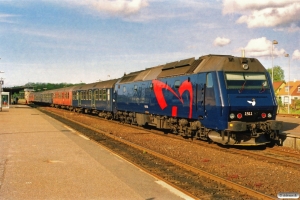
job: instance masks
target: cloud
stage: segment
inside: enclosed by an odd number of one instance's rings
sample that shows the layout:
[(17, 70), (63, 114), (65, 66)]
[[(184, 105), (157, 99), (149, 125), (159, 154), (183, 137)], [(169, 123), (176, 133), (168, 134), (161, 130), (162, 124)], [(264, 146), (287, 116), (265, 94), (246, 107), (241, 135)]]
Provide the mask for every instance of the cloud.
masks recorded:
[(122, 15), (130, 15), (138, 12), (143, 8), (148, 6), (148, 4), (147, 0), (83, 0), (85, 1), (79, 0), (75, 0), (71, 1), (67, 0), (63, 0), (70, 5), (82, 6), (87, 7), (90, 9), (101, 12), (106, 12), (111, 14)]
[(222, 47), (229, 44), (231, 41), (230, 39), (222, 37), (221, 39), (221, 37), (217, 37), (214, 41), (214, 45), (217, 46), (221, 46)]
[[(252, 56), (255, 57), (269, 57), (273, 55), (274, 57), (278, 56), (282, 56), (285, 55), (285, 50), (283, 49), (278, 49), (277, 50), (276, 45), (272, 45), (272, 41), (266, 39), (268, 38), (264, 37), (260, 37), (262, 38), (251, 39), (246, 46), (246, 47), (238, 49), (240, 50), (245, 49), (246, 55)], [(273, 53), (272, 50), (272, 46), (273, 48)]]
[(300, 22), (300, 1), (288, 0), (279, 0), (275, 1), (271, 0), (254, 0), (250, 1), (238, 0), (223, 0), (223, 14), (236, 14), (241, 15), (236, 22), (239, 23), (247, 23), (248, 28), (267, 27), (274, 27), (283, 26), (285, 27), (294, 26)]
[(298, 49), (294, 51), (293, 54), (292, 59), (296, 60), (300, 60), (300, 51)]
[(16, 23), (10, 19), (13, 19), (11, 18), (18, 17), (18, 15), (6, 14), (1, 14), (0, 12), (0, 22), (7, 23)]

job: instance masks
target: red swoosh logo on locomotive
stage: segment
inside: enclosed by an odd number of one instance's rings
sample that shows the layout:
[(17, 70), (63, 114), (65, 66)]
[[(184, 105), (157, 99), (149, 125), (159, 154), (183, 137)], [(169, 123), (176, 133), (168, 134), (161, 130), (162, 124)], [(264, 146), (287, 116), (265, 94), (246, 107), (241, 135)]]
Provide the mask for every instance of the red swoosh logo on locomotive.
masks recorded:
[[(191, 82), (187, 80), (183, 82), (182, 83), (178, 89), (179, 95), (170, 87), (166, 84), (158, 80), (152, 80), (153, 87), (154, 93), (159, 105), (162, 110), (166, 108), (168, 106), (165, 98), (163, 94), (163, 89), (170, 91), (171, 93), (179, 99), (182, 104), (183, 104), (182, 94), (186, 91), (190, 92), (189, 93), (190, 100), (189, 105), (189, 114), (188, 118), (192, 118), (192, 105), (193, 91)], [(175, 117), (177, 116), (177, 108), (178, 107), (174, 106), (172, 108), (172, 116)]]

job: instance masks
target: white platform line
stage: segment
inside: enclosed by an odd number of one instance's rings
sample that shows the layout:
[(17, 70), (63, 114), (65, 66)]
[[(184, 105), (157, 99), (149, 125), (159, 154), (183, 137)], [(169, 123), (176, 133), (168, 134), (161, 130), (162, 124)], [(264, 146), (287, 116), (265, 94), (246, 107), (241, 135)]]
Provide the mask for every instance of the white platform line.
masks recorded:
[(69, 130), (74, 133), (75, 131), (76, 133), (76, 131), (69, 127), (65, 125), (63, 126)]
[(78, 133), (78, 135), (86, 140), (90, 140), (91, 139), (83, 135)]
[(163, 181), (159, 180), (156, 180), (158, 181), (154, 181), (158, 184), (167, 189), (172, 193), (173, 193), (182, 198), (186, 200), (195, 200), (195, 199), (183, 193), (170, 185)]
[(75, 133), (79, 136), (85, 139), (85, 140), (89, 140), (91, 139), (77, 132), (73, 129), (69, 127), (64, 125), (64, 127), (71, 131), (71, 132)]

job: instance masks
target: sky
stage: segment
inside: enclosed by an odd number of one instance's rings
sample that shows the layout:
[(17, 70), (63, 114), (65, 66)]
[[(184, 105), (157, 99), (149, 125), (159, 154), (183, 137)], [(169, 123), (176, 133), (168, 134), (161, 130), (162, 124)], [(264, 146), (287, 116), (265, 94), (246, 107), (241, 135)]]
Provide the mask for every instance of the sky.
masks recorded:
[[(0, 72), (0, 78), (4, 79), (4, 87), (21, 86), (29, 82), (52, 83), (89, 83), (122, 77), (124, 74), (167, 63), (193, 57), (197, 58), (204, 55), (217, 54), (241, 56), (244, 48), (246, 57), (255, 57), (267, 68), (279, 65), (284, 71), (286, 80), (300, 80), (300, 0), (253, 0), (249, 1), (241, 0), (0, 0)], [(272, 44), (275, 39), (279, 44)]]

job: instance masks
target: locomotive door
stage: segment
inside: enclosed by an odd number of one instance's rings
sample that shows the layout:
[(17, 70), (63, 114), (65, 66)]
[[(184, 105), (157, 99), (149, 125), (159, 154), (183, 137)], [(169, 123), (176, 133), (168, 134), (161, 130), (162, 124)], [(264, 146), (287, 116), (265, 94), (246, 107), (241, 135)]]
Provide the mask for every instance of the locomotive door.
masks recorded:
[(201, 120), (204, 119), (205, 115), (206, 115), (205, 110), (205, 98), (206, 80), (206, 74), (198, 74), (197, 79), (196, 93), (197, 97), (196, 107), (199, 119)]

